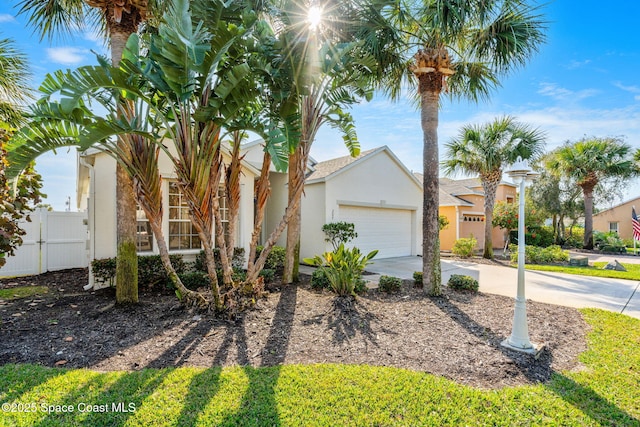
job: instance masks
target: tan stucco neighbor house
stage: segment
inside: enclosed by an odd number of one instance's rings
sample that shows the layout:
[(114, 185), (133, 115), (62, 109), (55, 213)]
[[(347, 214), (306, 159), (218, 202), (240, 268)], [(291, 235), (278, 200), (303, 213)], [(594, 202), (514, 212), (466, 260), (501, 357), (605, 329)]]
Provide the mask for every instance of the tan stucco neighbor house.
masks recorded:
[(593, 229), (602, 232), (616, 232), (621, 239), (633, 239), (632, 222), (632, 208), (636, 207), (636, 214), (640, 216), (640, 196), (629, 200), (593, 215)]
[[(440, 244), (441, 250), (451, 250), (456, 240), (462, 238), (474, 237), (478, 240), (477, 249), (481, 249), (484, 245), (484, 228), (485, 224), (484, 205), (484, 193), (480, 180), (476, 178), (457, 180), (446, 178), (440, 178), (439, 209), (439, 214), (445, 216), (449, 222), (449, 226), (440, 232)], [(498, 186), (496, 196), (496, 202), (501, 200), (509, 202), (514, 202), (516, 198), (516, 188), (514, 184), (502, 181)], [(505, 232), (498, 227), (494, 227), (492, 235), (493, 246), (497, 248), (504, 246)], [(416, 174), (421, 181), (421, 174)]]

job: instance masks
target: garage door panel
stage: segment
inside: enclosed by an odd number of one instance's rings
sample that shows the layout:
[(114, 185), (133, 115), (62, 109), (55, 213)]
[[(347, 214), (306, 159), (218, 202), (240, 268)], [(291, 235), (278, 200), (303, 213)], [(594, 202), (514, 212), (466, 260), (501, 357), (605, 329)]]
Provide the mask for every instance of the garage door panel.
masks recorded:
[(358, 237), (350, 242), (350, 246), (357, 246), (362, 252), (367, 253), (375, 249), (380, 250), (376, 258), (385, 258), (411, 255), (412, 239), (412, 212), (408, 210), (365, 207), (340, 206), (340, 220), (354, 224)]

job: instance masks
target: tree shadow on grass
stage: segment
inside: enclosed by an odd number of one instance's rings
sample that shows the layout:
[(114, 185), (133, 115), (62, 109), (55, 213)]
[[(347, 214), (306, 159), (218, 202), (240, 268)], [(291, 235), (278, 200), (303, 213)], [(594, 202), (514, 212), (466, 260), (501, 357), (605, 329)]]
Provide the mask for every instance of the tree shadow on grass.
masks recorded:
[(575, 407), (600, 425), (625, 426), (640, 426), (640, 419), (634, 417), (598, 394), (591, 388), (578, 383), (572, 379), (561, 374), (555, 373), (552, 381), (544, 386), (551, 390), (568, 403)]
[(21, 364), (17, 365), (11, 364), (0, 366), (0, 371), (3, 375), (0, 375), (0, 403), (6, 403), (18, 400), (21, 395), (36, 387), (65, 373), (65, 371), (58, 369), (50, 369), (38, 365), (26, 364)]
[[(277, 406), (276, 389), (281, 369), (281, 364), (285, 361), (293, 327), (297, 300), (297, 286), (289, 285), (282, 288), (268, 337), (262, 352), (262, 357), (260, 368), (255, 368), (247, 365), (243, 368), (249, 382), (238, 411), (227, 416), (221, 425), (262, 425), (277, 426), (281, 425)], [(239, 331), (236, 340), (240, 352), (243, 347), (246, 351), (246, 337), (243, 326)], [(248, 357), (245, 353), (244, 357), (248, 362)]]
[(450, 299), (446, 297), (433, 297), (431, 300), (433, 304), (446, 314), (455, 322), (471, 334), (512, 360), (515, 367), (530, 381), (535, 383), (548, 381), (554, 372), (551, 367), (553, 356), (547, 347), (543, 350), (536, 359), (531, 355), (504, 348), (501, 344), (506, 338), (506, 337), (491, 330), (490, 327), (481, 325), (462, 310)]

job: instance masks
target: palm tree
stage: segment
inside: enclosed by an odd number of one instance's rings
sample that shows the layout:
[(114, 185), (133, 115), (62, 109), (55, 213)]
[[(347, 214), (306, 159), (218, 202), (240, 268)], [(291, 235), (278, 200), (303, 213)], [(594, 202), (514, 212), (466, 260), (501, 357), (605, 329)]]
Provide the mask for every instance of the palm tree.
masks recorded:
[(561, 147), (551, 153), (545, 163), (547, 169), (558, 176), (562, 176), (572, 179), (583, 190), (585, 227), (583, 246), (587, 249), (593, 249), (593, 218), (594, 190), (598, 184), (608, 180), (626, 179), (638, 174), (638, 171), (634, 164), (631, 147), (618, 137), (598, 138), (591, 137), (582, 139), (576, 142), (568, 142)]
[[(488, 97), (490, 91), (499, 85), (499, 77), (525, 64), (536, 51), (545, 38), (542, 32), (544, 24), (535, 7), (530, 6), (521, 0), (511, 0), (454, 2), (434, 0), (425, 0), (419, 3), (413, 2), (406, 7), (394, 5), (392, 19), (378, 33), (378, 41), (372, 37), (367, 41), (378, 46), (377, 51), (384, 52), (384, 45), (402, 38), (398, 54), (387, 55), (386, 61), (393, 61), (404, 57), (404, 67), (400, 61), (384, 71), (382, 86), (392, 98), (397, 99), (401, 94), (407, 80), (417, 87), (420, 108), (423, 138), (423, 282), (427, 293), (438, 296), (441, 292), (441, 269), (439, 260), (438, 197), (438, 128), (440, 96), (443, 92), (454, 98), (465, 98), (474, 101)], [(413, 57), (405, 56), (414, 52), (414, 48), (419, 48)]]
[[(152, 13), (158, 13), (163, 2), (158, 0), (23, 0), (19, 4), (19, 14), (27, 15), (29, 24), (42, 38), (71, 33), (83, 28), (97, 30), (107, 38), (111, 49), (111, 62), (117, 67), (129, 36), (137, 31), (141, 23)], [(133, 191), (133, 182), (119, 163), (116, 170), (117, 232), (116, 303), (138, 303), (136, 236), (136, 203)]]
[(539, 130), (517, 122), (511, 116), (505, 116), (483, 125), (467, 125), (461, 129), (458, 136), (446, 144), (446, 159), (442, 164), (447, 174), (460, 172), (468, 174), (478, 174), (484, 191), (485, 229), (483, 258), (493, 259), (493, 244), (492, 240), (493, 218), (493, 212), (497, 188), (502, 179), (503, 167), (516, 161), (518, 157), (529, 160), (536, 157), (542, 153), (544, 141), (544, 134)]
[(8, 39), (0, 39), (0, 122), (4, 123), (11, 127), (17, 127), (23, 120), (22, 104), (23, 104), (31, 99), (32, 90), (29, 86), (30, 73), (28, 63), (25, 54), (16, 49), (13, 40)]

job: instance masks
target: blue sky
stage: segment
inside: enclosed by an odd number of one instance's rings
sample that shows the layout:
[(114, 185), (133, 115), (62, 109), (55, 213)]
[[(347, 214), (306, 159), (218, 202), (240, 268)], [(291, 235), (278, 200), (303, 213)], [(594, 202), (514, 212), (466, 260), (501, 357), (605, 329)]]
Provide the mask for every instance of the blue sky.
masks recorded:
[[(609, 7), (593, 0), (577, 2), (557, 0), (549, 2), (541, 10), (548, 22), (547, 42), (525, 68), (518, 70), (502, 81), (502, 87), (495, 91), (488, 102), (478, 104), (445, 101), (440, 112), (439, 138), (441, 146), (457, 133), (461, 126), (471, 123), (482, 124), (504, 114), (514, 115), (519, 121), (541, 128), (547, 134), (547, 149), (552, 149), (568, 140), (576, 140), (584, 136), (624, 136), (627, 142), (635, 148), (640, 148), (640, 34), (637, 29), (640, 12), (640, 2), (628, 1)], [(392, 102), (377, 95), (371, 102), (357, 106), (352, 110), (363, 150), (387, 145), (410, 170), (422, 171), (422, 136), (418, 113), (409, 101)], [(47, 72), (63, 68), (72, 68), (94, 62), (92, 51), (104, 52), (103, 43), (87, 33), (52, 42), (40, 42), (26, 27), (24, 17), (16, 17), (15, 2), (4, 0), (0, 6), (0, 37), (15, 39), (20, 49), (29, 55), (34, 76), (33, 86), (38, 87)], [(75, 176), (76, 164), (75, 149), (71, 152), (43, 156), (38, 161), (38, 169), (43, 176), (49, 204), (62, 211), (69, 196), (75, 208)], [(311, 153), (316, 160), (323, 160), (347, 154), (339, 134), (326, 127), (318, 135)], [(624, 199), (640, 196), (640, 191), (637, 180), (625, 189)]]

